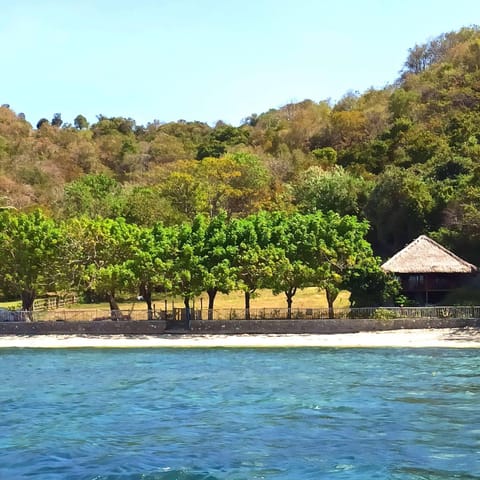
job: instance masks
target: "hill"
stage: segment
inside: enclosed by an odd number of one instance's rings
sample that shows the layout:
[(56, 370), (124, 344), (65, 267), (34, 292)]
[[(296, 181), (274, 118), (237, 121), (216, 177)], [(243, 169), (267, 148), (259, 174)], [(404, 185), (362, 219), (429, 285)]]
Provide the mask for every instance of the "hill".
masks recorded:
[(218, 122), (213, 128), (205, 123), (182, 121), (139, 125), (131, 118), (98, 116), (97, 122), (90, 125), (80, 113), (71, 124), (64, 123), (59, 112), (32, 125), (7, 105), (0, 107), (0, 207), (27, 209), (39, 206), (59, 219), (79, 215), (114, 217), (123, 216), (130, 222), (146, 226), (161, 221), (168, 225), (189, 221), (197, 212), (212, 215), (224, 210), (231, 216), (243, 216), (261, 209), (310, 211), (332, 209), (342, 214), (354, 214), (369, 221), (372, 227), (370, 237), (376, 252), (387, 257), (421, 233), (427, 233), (473, 263), (480, 263), (480, 169), (480, 29), (474, 26), (443, 34), (422, 45), (412, 46), (399, 78), (383, 89), (348, 94), (334, 105), (327, 101), (306, 100), (249, 116), (237, 127)]

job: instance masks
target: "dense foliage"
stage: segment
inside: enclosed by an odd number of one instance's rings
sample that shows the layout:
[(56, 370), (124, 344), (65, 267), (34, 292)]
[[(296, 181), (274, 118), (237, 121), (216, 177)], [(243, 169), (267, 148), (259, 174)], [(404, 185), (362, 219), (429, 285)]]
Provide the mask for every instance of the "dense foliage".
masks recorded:
[[(69, 125), (56, 112), (51, 120), (41, 119), (33, 126), (7, 105), (0, 107), (0, 208), (27, 213), (38, 207), (58, 225), (79, 222), (72, 230), (77, 236), (97, 227), (100, 243), (105, 219), (124, 218), (125, 245), (118, 245), (119, 257), (98, 265), (92, 256), (90, 264), (75, 264), (76, 283), (86, 289), (100, 290), (114, 299), (115, 283), (128, 284), (119, 261), (135, 271), (137, 281), (143, 274), (145, 299), (155, 283), (189, 298), (202, 288), (208, 291), (211, 305), (217, 292), (240, 286), (247, 298), (271, 276), (272, 263), (284, 273), (273, 290), (286, 293), (288, 300), (315, 270), (319, 287), (330, 277), (332, 298), (348, 276), (353, 286), (361, 275), (342, 275), (342, 280), (321, 268), (295, 264), (310, 256), (308, 232), (317, 226), (300, 224), (310, 214), (336, 212), (340, 217), (354, 215), (361, 225), (365, 219), (372, 228), (366, 234), (375, 254), (386, 258), (422, 232), (429, 234), (473, 263), (480, 264), (480, 28), (470, 27), (442, 35), (410, 50), (400, 77), (389, 87), (347, 94), (337, 104), (307, 100), (249, 116), (237, 128), (219, 121), (214, 127), (201, 122), (154, 122), (142, 127), (131, 118), (99, 116), (91, 125), (81, 113)], [(30, 291), (29, 279), (7, 276), (1, 281), (5, 294)], [(168, 275), (168, 260), (142, 253), (151, 244), (166, 254), (176, 251), (177, 269), (175, 278)], [(271, 237), (280, 228), (275, 222), (287, 217), (301, 222), (283, 233), (282, 241), (272, 242)], [(188, 241), (209, 231), (213, 238), (194, 247)], [(173, 244), (169, 242), (158, 225), (164, 225), (177, 231)], [(44, 273), (41, 282), (48, 285), (56, 275)], [(158, 243), (143, 235), (156, 229)], [(76, 250), (78, 254), (89, 248), (87, 244)], [(11, 226), (4, 225), (3, 239)], [(225, 221), (229, 224), (228, 234), (223, 230)], [(230, 241), (238, 244), (233, 253)], [(114, 252), (108, 244), (101, 247)]]
[[(368, 225), (352, 216), (342, 217), (335, 213), (293, 214), (260, 212), (241, 219), (228, 219), (226, 212), (213, 217), (197, 215), (192, 222), (168, 227), (159, 222), (150, 228), (128, 223), (123, 219), (75, 217), (62, 221), (55, 221), (36, 210), (30, 213), (19, 213), (11, 210), (0, 213), (0, 252), (5, 260), (0, 266), (1, 287), (6, 294), (21, 295), (24, 309), (29, 311), (37, 294), (64, 290), (82, 292), (86, 297), (107, 299), (113, 312), (119, 311), (116, 296), (120, 292), (139, 295), (144, 299), (150, 312), (152, 308), (152, 293), (159, 292), (181, 296), (188, 312), (192, 299), (204, 292), (208, 294), (210, 315), (214, 308), (215, 294), (241, 290), (249, 294), (260, 288), (271, 288), (275, 293), (285, 292), (290, 310), (296, 289), (311, 286), (323, 287), (329, 294), (350, 286), (350, 279), (359, 271), (366, 278), (382, 279), (374, 287), (383, 300), (393, 300), (396, 293), (374, 256), (369, 243), (364, 239)], [(250, 307), (246, 296), (246, 311)]]

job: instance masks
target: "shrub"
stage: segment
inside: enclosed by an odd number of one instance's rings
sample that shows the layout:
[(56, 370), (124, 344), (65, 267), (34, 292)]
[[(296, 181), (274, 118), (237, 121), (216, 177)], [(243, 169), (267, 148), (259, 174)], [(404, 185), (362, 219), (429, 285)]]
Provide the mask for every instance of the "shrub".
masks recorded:
[(395, 312), (394, 311), (383, 308), (379, 308), (377, 309), (376, 309), (373, 315), (373, 318), (379, 320), (388, 320), (395, 319), (397, 316)]

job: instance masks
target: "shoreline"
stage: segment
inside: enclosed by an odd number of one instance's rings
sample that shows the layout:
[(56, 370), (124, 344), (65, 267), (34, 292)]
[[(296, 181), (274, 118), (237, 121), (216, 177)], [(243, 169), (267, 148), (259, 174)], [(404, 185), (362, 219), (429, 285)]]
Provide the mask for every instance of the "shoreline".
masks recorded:
[(226, 335), (218, 334), (189, 334), (183, 335), (167, 334), (160, 336), (136, 335), (111, 335), (105, 336), (83, 335), (64, 335), (0, 336), (0, 349), (11, 348), (129, 348), (289, 348), (312, 347), (335, 348), (480, 348), (480, 330), (475, 328), (464, 328), (458, 329), (446, 328), (444, 329), (421, 329), (329, 334), (233, 334)]

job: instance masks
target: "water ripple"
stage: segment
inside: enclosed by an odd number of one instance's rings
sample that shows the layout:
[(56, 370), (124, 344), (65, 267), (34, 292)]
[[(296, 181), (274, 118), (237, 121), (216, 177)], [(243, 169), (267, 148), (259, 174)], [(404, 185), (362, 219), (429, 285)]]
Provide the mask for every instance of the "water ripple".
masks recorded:
[(0, 479), (37, 478), (42, 480), (165, 479), (170, 480), (307, 479), (463, 479), (480, 479), (480, 368), (476, 352), (467, 350), (377, 349), (373, 350), (299, 349), (257, 350), (253, 349), (112, 350), (39, 351), (24, 349), (2, 355), (0, 391)]

